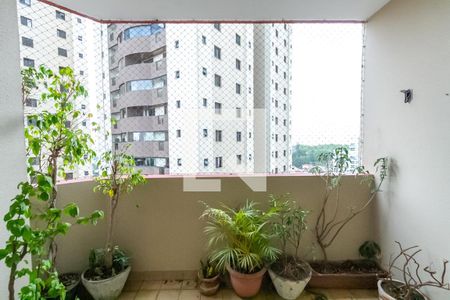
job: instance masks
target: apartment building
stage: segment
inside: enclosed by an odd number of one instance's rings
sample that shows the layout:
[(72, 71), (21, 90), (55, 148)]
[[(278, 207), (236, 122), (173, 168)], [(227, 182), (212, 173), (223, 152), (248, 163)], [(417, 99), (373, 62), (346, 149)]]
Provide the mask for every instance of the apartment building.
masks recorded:
[[(18, 0), (18, 12), (20, 43), (20, 55), (22, 67), (36, 67), (44, 65), (55, 71), (62, 67), (71, 67), (78, 78), (90, 93), (87, 98), (77, 99), (77, 107), (86, 117), (79, 126), (83, 130), (90, 133), (96, 142), (93, 147), (98, 154), (111, 148), (111, 140), (108, 134), (110, 125), (109, 98), (109, 93), (104, 93), (103, 86), (107, 86), (108, 80), (108, 62), (103, 53), (103, 49), (107, 49), (107, 41), (103, 34), (106, 26), (64, 11), (59, 10), (54, 7), (35, 0)], [(43, 110), (52, 110), (52, 103), (41, 104), (38, 100), (40, 96), (39, 91), (28, 98), (24, 107), (25, 119), (27, 114), (33, 114)], [(91, 176), (95, 170), (92, 165), (78, 166), (75, 170), (66, 172), (67, 179)], [(100, 125), (100, 130), (93, 130), (93, 122)]]
[[(112, 129), (113, 149), (119, 151), (131, 144), (127, 151), (136, 158), (136, 163), (147, 174), (225, 173), (241, 173), (266, 172), (280, 173), (289, 171), (291, 162), (289, 127), (290, 123), (290, 39), (291, 29), (289, 25), (217, 24), (112, 24), (108, 26), (111, 103), (111, 116), (114, 120)], [(259, 115), (264, 117), (263, 129), (257, 124)], [(264, 161), (257, 158), (263, 155)]]

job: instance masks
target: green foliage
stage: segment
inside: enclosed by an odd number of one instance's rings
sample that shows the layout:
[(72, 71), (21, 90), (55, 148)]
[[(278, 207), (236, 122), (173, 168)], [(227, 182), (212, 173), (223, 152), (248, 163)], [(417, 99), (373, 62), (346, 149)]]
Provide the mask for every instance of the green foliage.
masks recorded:
[(141, 171), (135, 168), (135, 162), (133, 157), (122, 152), (112, 152), (111, 151), (103, 153), (97, 165), (100, 175), (97, 179), (96, 177), (97, 184), (93, 191), (99, 191), (108, 196), (109, 200), (110, 208), (108, 212), (108, 228), (105, 249), (105, 265), (106, 271), (113, 275), (115, 273), (113, 259), (114, 254), (113, 235), (113, 228), (116, 208), (122, 193), (129, 193), (138, 185), (146, 182), (145, 178), (142, 176)]
[(319, 165), (318, 157), (320, 153), (329, 152), (339, 147), (346, 147), (346, 145), (331, 144), (313, 145), (315, 146), (298, 144), (293, 147), (292, 158), (292, 162), (295, 167), (300, 168), (304, 165)]
[[(379, 178), (378, 182), (375, 181), (375, 176), (372, 176), (362, 165), (351, 170), (352, 162), (349, 156), (349, 150), (345, 147), (339, 147), (331, 151), (319, 154), (318, 159), (320, 165), (315, 167), (310, 170), (311, 173), (321, 176), (325, 183), (325, 191), (321, 209), (315, 225), (315, 233), (317, 242), (321, 250), (325, 260), (327, 259), (326, 249), (333, 243), (347, 224), (355, 217), (366, 209), (374, 199), (376, 194), (380, 191), (383, 182), (387, 175), (388, 165), (388, 158), (385, 157), (377, 159), (374, 165)], [(339, 218), (339, 209), (340, 211), (342, 180), (343, 176), (350, 173), (353, 173), (360, 176), (362, 184), (366, 184), (372, 189), (367, 199), (363, 199), (359, 207), (352, 207), (348, 208), (348, 214), (344, 217)], [(332, 200), (334, 200), (334, 212), (326, 213)]]
[(359, 253), (361, 257), (366, 258), (364, 259), (374, 260), (380, 257), (381, 253), (381, 249), (379, 245), (376, 242), (372, 241), (365, 241), (359, 248)]
[(209, 279), (207, 278), (212, 278), (219, 274), (218, 270), (217, 269), (217, 265), (212, 261), (210, 257), (209, 256), (206, 260), (206, 262), (204, 262), (201, 260), (200, 259), (201, 270), (203, 278)]
[[(56, 202), (57, 192), (56, 187), (57, 173), (63, 174), (67, 168), (72, 168), (77, 164), (83, 165), (95, 154), (90, 148), (92, 141), (89, 135), (76, 128), (77, 122), (82, 115), (75, 107), (75, 100), (81, 96), (87, 96), (84, 88), (75, 78), (70, 68), (61, 68), (58, 74), (41, 65), (38, 69), (30, 68), (22, 71), (23, 81), (22, 87), (24, 100), (34, 91), (38, 89), (41, 94), (40, 102), (49, 102), (53, 106), (51, 111), (43, 111), (37, 114), (29, 116), (29, 124), (25, 129), (25, 135), (27, 150), (29, 156), (27, 170), (29, 180), (18, 184), (19, 192), (12, 200), (8, 211), (4, 217), (7, 230), (10, 235), (4, 248), (0, 250), (0, 257), (10, 269), (11, 274), (9, 284), (10, 299), (14, 299), (14, 280), (19, 277), (28, 276), (28, 284), (20, 290), (20, 299), (40, 299), (59, 296), (63, 299), (65, 294), (64, 287), (60, 282), (54, 266), (56, 255), (54, 240), (57, 236), (66, 234), (72, 225), (67, 219), (72, 219), (74, 223), (90, 223), (95, 224), (104, 214), (100, 211), (96, 211), (88, 217), (79, 217), (79, 208), (75, 203), (71, 203), (62, 208), (56, 208)], [(31, 163), (35, 157), (39, 158), (39, 165), (36, 169)], [(31, 254), (34, 260), (32, 265), (24, 259)], [(67, 127), (69, 120), (72, 125)], [(35, 205), (39, 209), (32, 209)]]
[(213, 262), (217, 264), (218, 270), (224, 271), (227, 265), (239, 272), (244, 273), (253, 273), (258, 271), (263, 268), (265, 264), (275, 261), (280, 253), (280, 250), (270, 245), (270, 241), (273, 236), (270, 220), (277, 213), (277, 209), (271, 208), (266, 212), (256, 209), (254, 202), (249, 201), (241, 208), (236, 210), (223, 206), (223, 209), (212, 208), (205, 204), (206, 208), (201, 217), (207, 220), (207, 224), (204, 230), (209, 239), (208, 243), (208, 247), (215, 248), (212, 253), (211, 258)]
[[(108, 278), (111, 274), (107, 273), (107, 270), (105, 270), (106, 259), (107, 253), (106, 249), (101, 248), (99, 249), (91, 249), (89, 256), (89, 269), (93, 271), (93, 273), (97, 275), (97, 279), (101, 279)], [(119, 273), (126, 269), (129, 265), (130, 258), (126, 254), (125, 252), (117, 247), (114, 247), (113, 252), (112, 258), (113, 264), (112, 272), (114, 272), (112, 275), (118, 274)]]
[(281, 196), (276, 197), (272, 195), (270, 197), (270, 204), (273, 210), (278, 212), (274, 216), (273, 226), (274, 232), (281, 242), (281, 249), (283, 254), (287, 255), (287, 245), (289, 244), (295, 248), (295, 257), (298, 257), (298, 255), (300, 244), (303, 234), (307, 229), (306, 219), (309, 213), (309, 211), (303, 209), (293, 200), (291, 198), (289, 194), (286, 194)]
[(97, 164), (100, 176), (96, 178), (97, 184), (93, 191), (99, 191), (108, 196), (112, 200), (116, 197), (120, 197), (120, 194), (124, 192), (128, 193), (132, 191), (136, 185), (145, 183), (146, 179), (142, 176), (141, 171), (135, 168), (135, 162), (133, 157), (123, 152), (114, 152), (108, 151), (103, 154)]

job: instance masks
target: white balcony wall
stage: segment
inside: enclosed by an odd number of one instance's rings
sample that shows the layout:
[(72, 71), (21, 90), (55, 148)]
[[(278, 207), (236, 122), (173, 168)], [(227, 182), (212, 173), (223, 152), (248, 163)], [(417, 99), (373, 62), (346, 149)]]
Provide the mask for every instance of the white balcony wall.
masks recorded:
[[(0, 124), (2, 139), (2, 143), (0, 143), (0, 163), (2, 167), (0, 174), (0, 183), (1, 181), (0, 196), (1, 201), (0, 210), (1, 217), (8, 211), (9, 205), (9, 199), (13, 198), (17, 192), (16, 187), (18, 183), (26, 178), (25, 153), (23, 134), (23, 110), (21, 102), (21, 86), (18, 32), (17, 9), (15, 0), (6, 0), (0, 2), (0, 39), (1, 43), (0, 52), (0, 57), (7, 58), (2, 60), (2, 70), (0, 74)], [(9, 270), (2, 261), (0, 264), (0, 299), (8, 299), (8, 284)], [(0, 247), (4, 247), (4, 244), (8, 237), (2, 217), (0, 223)], [(20, 283), (16, 285), (16, 290), (20, 289)]]
[[(424, 250), (421, 262), (426, 265), (434, 261), (433, 268), (440, 269), (442, 258), (450, 259), (450, 239), (449, 235), (450, 221), (450, 116), (450, 34), (450, 2), (446, 0), (393, 0), (369, 20), (367, 27), (367, 37), (364, 109), (364, 151), (363, 156), (367, 164), (380, 155), (388, 155), (392, 157), (392, 174), (383, 194), (376, 203), (375, 218), (377, 222), (377, 238), (381, 243), (385, 264), (389, 259), (390, 255), (396, 251), (394, 241), (398, 240), (406, 246), (419, 244)], [(450, 293), (428, 290), (431, 299), (449, 299)], [(410, 104), (404, 104), (402, 89), (413, 89), (414, 97)]]

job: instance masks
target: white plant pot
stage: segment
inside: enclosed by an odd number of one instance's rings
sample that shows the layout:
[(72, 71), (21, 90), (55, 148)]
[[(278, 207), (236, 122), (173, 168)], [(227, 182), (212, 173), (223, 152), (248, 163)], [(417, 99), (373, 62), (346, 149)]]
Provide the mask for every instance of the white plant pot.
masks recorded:
[(287, 279), (278, 275), (269, 268), (269, 274), (276, 289), (278, 294), (283, 298), (290, 300), (297, 299), (303, 291), (307, 284), (311, 278), (311, 271), (308, 277), (302, 280), (292, 281), (294, 280)]
[[(379, 298), (379, 300), (399, 300), (391, 296), (387, 293), (384, 290), (381, 283), (391, 281), (403, 284), (403, 282), (397, 280), (391, 279), (393, 280), (380, 279), (377, 283)], [(416, 290), (417, 293), (419, 294), (424, 298), (422, 299), (426, 299), (425, 297), (420, 291)]]
[(118, 298), (121, 293), (124, 286), (131, 270), (129, 265), (125, 270), (113, 277), (104, 280), (92, 281), (85, 278), (85, 272), (83, 272), (81, 279), (83, 284), (87, 290), (95, 300), (113, 300)]

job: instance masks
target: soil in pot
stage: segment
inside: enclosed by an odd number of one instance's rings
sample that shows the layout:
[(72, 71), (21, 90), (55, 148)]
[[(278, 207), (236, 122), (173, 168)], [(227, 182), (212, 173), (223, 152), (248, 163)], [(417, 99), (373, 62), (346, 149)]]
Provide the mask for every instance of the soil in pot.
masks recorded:
[[(381, 287), (385, 293), (386, 293), (393, 298), (399, 300), (424, 300), (425, 298), (421, 293), (416, 290), (413, 290), (412, 293), (409, 298), (406, 298), (407, 290), (402, 282), (388, 280), (385, 280), (381, 281)], [(380, 295), (380, 299), (384, 299), (382, 295)], [(388, 300), (390, 299), (385, 299)]]
[(336, 274), (349, 273), (354, 274), (369, 273), (373, 273), (377, 274), (382, 273), (387, 273), (382, 269), (378, 265), (375, 261), (367, 260), (347, 260), (345, 261), (325, 261), (311, 262), (310, 265), (316, 272), (324, 274)]
[(311, 262), (310, 264), (313, 270), (312, 277), (309, 283), (309, 287), (316, 288), (323, 288), (372, 289), (376, 289), (378, 279), (387, 277), (387, 272), (380, 268), (377, 262), (369, 260), (348, 260), (344, 261), (321, 261)]
[(311, 270), (309, 266), (302, 261), (291, 256), (282, 257), (271, 265), (270, 269), (277, 274), (277, 275), (289, 280), (294, 281), (302, 280), (309, 277), (311, 274)]

